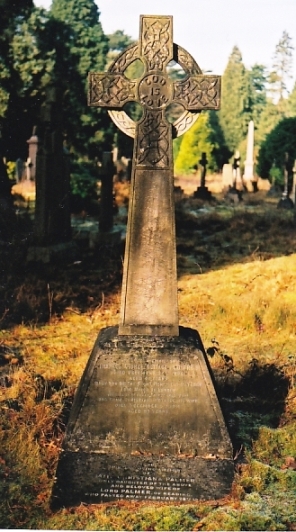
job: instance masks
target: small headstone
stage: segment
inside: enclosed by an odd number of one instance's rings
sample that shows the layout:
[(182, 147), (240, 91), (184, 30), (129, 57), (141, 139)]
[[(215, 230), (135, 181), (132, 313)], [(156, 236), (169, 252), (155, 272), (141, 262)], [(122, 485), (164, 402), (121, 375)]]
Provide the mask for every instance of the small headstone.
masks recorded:
[[(134, 127), (135, 137), (122, 291), (121, 319), (119, 327), (109, 327), (100, 333), (77, 391), (71, 413), (56, 475), (52, 501), (53, 507), (83, 503), (97, 503), (122, 499), (162, 501), (189, 501), (195, 498), (208, 499), (221, 497), (229, 493), (233, 478), (232, 447), (215, 391), (205, 353), (197, 331), (180, 327), (178, 321), (175, 225), (173, 196), (174, 187), (171, 125), (166, 120), (166, 107), (173, 101), (179, 101), (186, 110), (181, 121), (174, 125), (184, 131), (196, 112), (205, 109), (218, 109), (220, 101), (220, 77), (203, 75), (194, 60), (185, 50), (172, 43), (172, 16), (141, 16), (139, 43), (123, 52), (105, 74), (90, 74), (89, 104), (108, 108), (117, 125), (127, 123), (120, 110), (127, 99), (138, 101), (143, 107), (143, 118), (135, 125), (128, 123), (128, 132)], [(146, 67), (139, 81), (129, 80), (124, 76), (125, 68), (138, 57)], [(185, 80), (173, 82), (167, 75), (167, 65), (173, 58), (187, 73)]]
[(222, 170), (222, 182), (223, 190), (227, 190), (230, 189), (228, 188), (233, 186), (234, 180), (233, 175), (233, 171), (232, 164), (224, 164)]

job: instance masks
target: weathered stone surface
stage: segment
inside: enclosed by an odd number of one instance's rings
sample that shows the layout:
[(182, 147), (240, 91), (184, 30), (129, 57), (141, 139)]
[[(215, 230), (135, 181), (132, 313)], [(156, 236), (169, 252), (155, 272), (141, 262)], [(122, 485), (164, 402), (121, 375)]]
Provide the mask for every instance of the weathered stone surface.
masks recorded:
[[(100, 333), (76, 394), (58, 467), (52, 502), (53, 507), (127, 499), (176, 501), (222, 497), (229, 492), (233, 477), (232, 447), (215, 391), (205, 353), (198, 333), (190, 329), (179, 328), (178, 318), (172, 135), (182, 134), (193, 124), (202, 109), (218, 109), (220, 104), (220, 77), (204, 75), (192, 57), (172, 41), (172, 16), (140, 16), (140, 42), (123, 51), (105, 74), (89, 73), (89, 105), (107, 108), (118, 127), (131, 136), (135, 136), (122, 293), (120, 328), (108, 328)], [(127, 101), (136, 101), (143, 106), (143, 117), (135, 124), (122, 109)], [(137, 57), (144, 64), (144, 72), (139, 80), (130, 80), (123, 73)], [(186, 72), (186, 79), (174, 81), (168, 77), (167, 65), (174, 58)], [(172, 102), (181, 103), (185, 110), (182, 116), (172, 124), (167, 121), (166, 109)]]
[(73, 405), (57, 473), (57, 481), (53, 491), (53, 507), (109, 501), (124, 498), (144, 500), (182, 500), (219, 498), (229, 492), (233, 478), (232, 447), (215, 391), (205, 353), (198, 333), (192, 329), (180, 328), (180, 337), (119, 336), (116, 327), (110, 327), (100, 333), (77, 391)]
[[(173, 20), (171, 16), (141, 15), (139, 43), (123, 51), (105, 73), (89, 73), (89, 105), (108, 108), (110, 116), (119, 128), (130, 136), (135, 137), (131, 177), (131, 186), (122, 290), (120, 334), (160, 335), (178, 336), (178, 315), (175, 228), (173, 162), (172, 138), (185, 132), (196, 120), (200, 111), (204, 109), (220, 109), (220, 76), (204, 75), (195, 61), (186, 50), (173, 43)], [(122, 109), (127, 101), (136, 101), (143, 107), (143, 117), (135, 124)], [(123, 73), (135, 59), (140, 59), (145, 68), (139, 80), (130, 80)], [(167, 66), (173, 59), (187, 72), (184, 80), (173, 81), (168, 75)], [(183, 105), (184, 113), (171, 125), (166, 118), (167, 108), (172, 102)]]

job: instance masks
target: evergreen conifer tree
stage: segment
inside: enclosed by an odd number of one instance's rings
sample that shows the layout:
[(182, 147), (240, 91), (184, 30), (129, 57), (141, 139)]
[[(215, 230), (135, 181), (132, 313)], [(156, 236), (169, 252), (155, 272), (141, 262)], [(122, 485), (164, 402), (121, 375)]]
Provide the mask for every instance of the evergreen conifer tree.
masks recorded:
[(238, 47), (234, 46), (222, 78), (222, 86), (221, 109), (218, 113), (220, 122), (225, 138), (227, 146), (233, 153), (247, 133), (248, 124), (252, 116), (252, 83), (250, 75), (246, 70), (242, 60), (242, 56)]
[(287, 31), (284, 31), (280, 40), (276, 47), (275, 52), (273, 58), (273, 69), (270, 75), (269, 84), (270, 82), (270, 90), (273, 96), (277, 102), (281, 102), (287, 94), (287, 81), (291, 78), (291, 74), (293, 59), (293, 52), (294, 48), (292, 44), (292, 40)]
[(287, 105), (288, 111), (288, 115), (291, 117), (296, 117), (296, 81), (293, 88), (293, 89), (290, 95), (289, 96)]
[(203, 152), (205, 152), (208, 160), (208, 168), (211, 170), (217, 170), (217, 164), (214, 155), (214, 150), (218, 149), (218, 144), (214, 141), (210, 121), (210, 115), (208, 111), (204, 111), (200, 115), (198, 119), (192, 127), (186, 132), (182, 138), (175, 162), (175, 173), (179, 175), (193, 173), (198, 165)]

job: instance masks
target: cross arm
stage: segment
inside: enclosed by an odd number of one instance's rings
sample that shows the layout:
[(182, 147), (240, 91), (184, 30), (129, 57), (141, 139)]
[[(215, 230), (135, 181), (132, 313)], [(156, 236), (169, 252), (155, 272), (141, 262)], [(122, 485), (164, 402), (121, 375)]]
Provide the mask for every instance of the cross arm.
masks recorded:
[(203, 110), (217, 110), (220, 108), (221, 92), (221, 76), (207, 75), (200, 74), (202, 75), (193, 75), (183, 80), (174, 83), (174, 95), (173, 100), (179, 103), (188, 110), (196, 111)]
[(136, 100), (136, 81), (127, 79), (123, 74), (117, 73), (97, 73), (91, 72), (88, 76), (88, 105), (100, 107), (105, 107), (110, 109), (115, 108), (122, 108), (127, 102)]

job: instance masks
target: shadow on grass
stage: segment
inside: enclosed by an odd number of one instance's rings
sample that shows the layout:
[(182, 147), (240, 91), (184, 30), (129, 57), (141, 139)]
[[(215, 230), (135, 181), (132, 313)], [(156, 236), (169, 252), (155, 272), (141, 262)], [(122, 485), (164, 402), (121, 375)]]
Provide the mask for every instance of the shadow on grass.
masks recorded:
[(229, 372), (229, 367), (224, 369), (213, 369), (217, 392), (233, 444), (235, 453), (237, 453), (241, 450), (250, 448), (253, 441), (257, 440), (260, 427), (265, 426), (271, 428), (275, 428), (279, 426), (280, 420), (285, 410), (285, 402), (289, 391), (290, 381), (283, 371), (274, 364), (261, 364), (257, 359), (253, 359), (245, 373), (238, 373), (233, 370)]
[(180, 203), (176, 209), (177, 251), (178, 257), (178, 274), (191, 274), (204, 273), (208, 271), (220, 269), (231, 264), (248, 262), (256, 260), (265, 260), (294, 253), (296, 245), (296, 228), (293, 213), (276, 209), (276, 206), (266, 205), (256, 212), (253, 208), (250, 212), (244, 207), (239, 209), (225, 208), (206, 213), (188, 205), (184, 206)]
[[(102, 300), (120, 291), (121, 285), (124, 250), (124, 242), (118, 245), (105, 244), (90, 250), (87, 241), (79, 243), (77, 259), (48, 264), (26, 262), (26, 255), (32, 227), (24, 225), (13, 242), (0, 247), (0, 327), (7, 328), (20, 323), (45, 324), (53, 316), (60, 316), (68, 306), (82, 312), (92, 311), (100, 305)], [(197, 210), (194, 205), (179, 203), (176, 207), (178, 270), (179, 275), (203, 273), (211, 270), (222, 269), (227, 265), (259, 259), (264, 260), (283, 255), (294, 253), (296, 248), (296, 231), (292, 216), (267, 206), (259, 212), (248, 212), (225, 208), (223, 212), (214, 211), (207, 213)]]
[(91, 250), (86, 243), (79, 243), (77, 258), (46, 264), (39, 262), (26, 262), (26, 255), (27, 245), (19, 242), (7, 250), (6, 256), (2, 254), (0, 268), (1, 277), (0, 286), (0, 326), (5, 329), (21, 323), (27, 324), (31, 323), (41, 325), (49, 322), (52, 316), (61, 316), (66, 309), (70, 307), (80, 312), (90, 312), (98, 307), (104, 299), (120, 290), (122, 274), (122, 262), (124, 250), (124, 244), (114, 245), (105, 244)]

